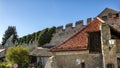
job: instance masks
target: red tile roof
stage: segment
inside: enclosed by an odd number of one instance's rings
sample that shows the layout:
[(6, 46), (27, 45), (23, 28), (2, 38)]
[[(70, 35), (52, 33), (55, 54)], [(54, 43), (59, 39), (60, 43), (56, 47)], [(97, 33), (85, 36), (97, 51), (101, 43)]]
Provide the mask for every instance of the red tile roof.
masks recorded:
[(87, 32), (101, 31), (100, 30), (100, 23), (104, 22), (99, 18), (98, 17), (93, 20), (93, 21), (80, 31), (67, 40), (61, 44), (57, 46), (50, 49), (52, 51), (72, 51), (83, 50), (87, 50), (88, 48), (88, 33)]

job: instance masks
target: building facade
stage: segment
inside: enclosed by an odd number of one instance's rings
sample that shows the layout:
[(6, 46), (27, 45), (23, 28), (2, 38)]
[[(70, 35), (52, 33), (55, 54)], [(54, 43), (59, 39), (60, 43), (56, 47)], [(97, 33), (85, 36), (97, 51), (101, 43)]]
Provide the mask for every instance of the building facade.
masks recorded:
[[(112, 10), (108, 8), (106, 8), (100, 15), (91, 22), (84, 28), (80, 31), (72, 36), (68, 39), (59, 45), (54, 47), (51, 49), (50, 50), (54, 55), (54, 61), (58, 68), (120, 68), (120, 58), (119, 60), (120, 54), (119, 55), (120, 51), (119, 53), (120, 47), (119, 49), (120, 43), (120, 38), (119, 27), (120, 19), (119, 17), (120, 13), (116, 11)], [(55, 68), (54, 66), (50, 68)]]

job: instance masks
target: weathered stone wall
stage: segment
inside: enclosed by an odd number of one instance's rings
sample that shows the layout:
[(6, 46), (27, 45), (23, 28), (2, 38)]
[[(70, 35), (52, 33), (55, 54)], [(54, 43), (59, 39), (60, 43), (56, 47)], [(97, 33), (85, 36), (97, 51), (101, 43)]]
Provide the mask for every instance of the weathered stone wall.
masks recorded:
[(111, 26), (119, 31), (120, 31), (119, 29), (120, 27), (120, 12), (110, 9), (106, 8), (102, 13), (97, 16), (99, 17), (105, 21), (105, 23), (109, 24)]
[(45, 66), (45, 68), (58, 68), (58, 67), (56, 63), (55, 57), (53, 56), (51, 56), (48, 60)]
[(5, 49), (0, 49), (0, 58), (5, 56)]
[(102, 63), (105, 63), (105, 68), (107, 68), (107, 65), (110, 64), (114, 64), (114, 68), (117, 68), (117, 59), (116, 50), (116, 46), (112, 47), (112, 49), (108, 52), (110, 53), (104, 54), (104, 58), (105, 62)]
[[(56, 52), (56, 54), (55, 58), (57, 62), (56, 62), (58, 66), (58, 68), (81, 68), (81, 63), (85, 63), (85, 68), (102, 68), (102, 55), (100, 54), (90, 54), (87, 52), (77, 51), (79, 52), (74, 52), (70, 51), (72, 52), (65, 52), (61, 53), (63, 52), (60, 53)], [(74, 54), (75, 53), (77, 54)]]
[[(119, 29), (120, 27), (120, 13), (114, 13), (116, 14), (112, 14), (110, 19), (109, 14), (107, 17), (106, 23), (107, 23), (118, 31), (120, 31)], [(118, 15), (118, 16), (117, 17), (117, 15)]]
[(120, 40), (117, 39), (116, 42), (117, 49), (117, 53), (120, 53)]
[(102, 16), (108, 16), (109, 13), (113, 13), (114, 14), (119, 12), (117, 11), (109, 8), (105, 8), (98, 16), (98, 17), (102, 18)]
[[(104, 23), (102, 24), (101, 25), (101, 39), (102, 49), (103, 63), (103, 68), (107, 68), (108, 63), (109, 64), (113, 64), (114, 66), (114, 68), (117, 68), (117, 61), (116, 48), (116, 44), (115, 40), (111, 39), (110, 29), (108, 25)], [(110, 43), (111, 42), (113, 43)]]
[[(76, 33), (81, 30), (86, 26), (84, 25), (83, 24), (83, 20), (80, 20), (75, 23), (75, 27), (73, 27), (73, 23), (70, 23), (65, 25), (65, 29), (63, 29), (63, 26), (58, 26), (56, 29), (56, 33), (52, 35), (54, 36), (52, 38), (50, 42), (50, 43), (43, 45), (46, 46), (55, 46), (60, 44), (69, 38)], [(92, 20), (92, 18), (88, 18), (87, 21), (88, 25)]]

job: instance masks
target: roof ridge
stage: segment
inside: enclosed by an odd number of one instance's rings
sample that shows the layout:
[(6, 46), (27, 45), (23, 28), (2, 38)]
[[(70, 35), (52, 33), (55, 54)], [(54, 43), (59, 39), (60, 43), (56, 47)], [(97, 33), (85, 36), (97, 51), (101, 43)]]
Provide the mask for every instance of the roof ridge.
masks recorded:
[(118, 12), (117, 10), (112, 9), (108, 7), (104, 9), (107, 9)]
[(113, 9), (106, 7), (108, 8), (106, 8), (96, 16), (98, 17), (107, 10), (109, 10), (115, 12), (120, 12), (118, 11)]

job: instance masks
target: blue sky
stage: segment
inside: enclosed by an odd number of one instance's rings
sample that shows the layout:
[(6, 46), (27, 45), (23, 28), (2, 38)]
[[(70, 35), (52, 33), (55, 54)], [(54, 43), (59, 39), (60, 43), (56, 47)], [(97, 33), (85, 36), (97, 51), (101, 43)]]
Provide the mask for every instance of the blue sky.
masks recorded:
[(107, 7), (120, 11), (120, 0), (0, 0), (0, 42), (2, 38), (4, 33), (8, 26), (16, 26), (17, 32), (19, 36), (19, 37), (36, 32), (43, 29), (47, 27), (58, 26), (73, 22), (74, 24), (77, 21), (82, 19), (85, 20), (89, 17), (93, 17), (93, 18), (98, 15), (101, 11)]

